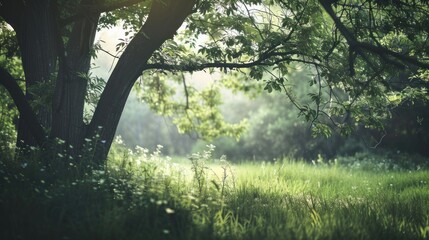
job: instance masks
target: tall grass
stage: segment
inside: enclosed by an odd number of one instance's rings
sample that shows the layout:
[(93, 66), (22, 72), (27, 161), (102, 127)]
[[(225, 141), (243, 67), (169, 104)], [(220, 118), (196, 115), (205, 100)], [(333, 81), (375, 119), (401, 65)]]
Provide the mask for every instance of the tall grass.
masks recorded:
[(40, 159), (43, 154), (24, 162), (0, 161), (0, 239), (429, 239), (429, 172), (423, 169), (402, 171), (387, 169), (376, 171), (368, 171), (342, 166), (338, 163), (326, 164), (320, 161), (310, 164), (285, 160), (274, 163), (255, 162), (232, 165), (225, 159), (212, 159), (213, 146), (205, 151), (191, 156), (187, 163), (179, 163), (161, 154), (161, 146), (153, 153), (139, 147), (133, 151), (117, 146), (112, 150), (108, 164), (104, 169), (98, 169), (79, 177), (53, 175)]
[(302, 163), (287, 162), (267, 165), (263, 164), (246, 164), (240, 166), (239, 187), (235, 198), (230, 201), (228, 205), (233, 209), (241, 209), (235, 213), (245, 220), (252, 232), (246, 232), (246, 239), (256, 239), (264, 236), (272, 239), (281, 238), (288, 239), (295, 238), (302, 239), (306, 238), (317, 239), (424, 239), (428, 238), (429, 209), (429, 192), (428, 171), (378, 173), (359, 171), (351, 171), (340, 167), (324, 166), (314, 166)]

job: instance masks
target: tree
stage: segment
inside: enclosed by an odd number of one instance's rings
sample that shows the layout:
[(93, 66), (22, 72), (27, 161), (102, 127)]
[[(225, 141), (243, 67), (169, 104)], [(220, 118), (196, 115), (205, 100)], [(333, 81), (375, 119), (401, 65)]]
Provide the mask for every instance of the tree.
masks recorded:
[[(70, 6), (75, 11), (70, 11), (67, 18), (59, 19), (67, 13), (62, 13), (60, 7), (67, 7), (68, 2), (60, 2), (48, 0), (28, 3), (24, 1), (1, 1), (1, 15), (15, 30), (21, 55), (22, 63), (26, 79), (26, 90), (37, 84), (49, 83), (54, 78), (54, 91), (51, 97), (52, 109), (39, 109), (35, 115), (27, 102), (32, 100), (28, 92), (25, 100), (13, 78), (2, 68), (0, 77), (4, 85), (13, 97), (20, 112), (18, 139), (29, 145), (35, 144), (42, 145), (46, 142), (44, 128), (50, 128), (50, 136), (64, 140), (75, 148), (72, 152), (80, 150), (85, 138), (91, 138), (98, 133), (103, 146), (97, 146), (98, 150), (96, 155), (101, 159), (105, 158), (113, 138), (115, 130), (127, 97), (134, 83), (143, 70), (147, 61), (154, 51), (158, 49), (165, 40), (172, 38), (175, 32), (190, 13), (194, 4), (192, 0), (158, 2), (154, 1), (151, 7), (146, 21), (122, 55), (116, 67), (112, 73), (100, 99), (90, 124), (84, 126), (83, 113), (87, 81), (77, 73), (85, 73), (89, 72), (92, 46), (101, 12), (111, 10), (142, 1), (131, 1), (98, 5), (96, 1), (86, 1), (76, 2)], [(63, 29), (68, 22), (72, 22), (72, 28), (68, 31)], [(66, 37), (66, 44), (62, 39), (64, 33)], [(140, 62), (140, 64), (128, 64), (132, 62)]]
[[(11, 95), (19, 111), (18, 142), (28, 145), (48, 146), (48, 139), (63, 139), (71, 155), (78, 157), (86, 139), (96, 139), (94, 160), (103, 162), (109, 149), (126, 100), (135, 82), (141, 77), (143, 96), (155, 110), (164, 114), (179, 114), (177, 122), (180, 131), (190, 131), (196, 128), (203, 132), (211, 128), (204, 137), (212, 137), (219, 134), (232, 134), (241, 132), (243, 127), (224, 124), (216, 108), (221, 102), (215, 90), (198, 94), (190, 88), (180, 73), (217, 68), (227, 72), (244, 75), (241, 82), (227, 85), (245, 89), (247, 79), (263, 80), (267, 91), (284, 91), (300, 112), (312, 124), (314, 132), (329, 135), (329, 123), (344, 133), (350, 132), (354, 122), (379, 127), (382, 119), (388, 116), (388, 107), (408, 97), (402, 90), (413, 88), (413, 97), (426, 98), (426, 90), (420, 86), (427, 75), (429, 46), (428, 41), (428, 1), (386, 1), (370, 0), (363, 1), (243, 0), (83, 0), (78, 1), (52, 0), (29, 1), (17, 0), (0, 0), (0, 15), (16, 34), (15, 44), (20, 51), (12, 56), (21, 60), (25, 76), (25, 95), (5, 65), (0, 68), (0, 82)], [(103, 50), (93, 41), (97, 29), (115, 25), (120, 20), (133, 36), (130, 41), (118, 44), (118, 60), (96, 104), (92, 117), (87, 124), (84, 120), (84, 109), (92, 56), (96, 55), (96, 50)], [(310, 94), (313, 104), (302, 105), (294, 99), (292, 88), (283, 76), (290, 70), (289, 63), (298, 62), (310, 66), (315, 76), (311, 84), (318, 87)], [(398, 69), (407, 76), (413, 76), (413, 84), (404, 83), (406, 87), (394, 88), (392, 82)], [(171, 98), (178, 85), (169, 82), (183, 83), (185, 101), (179, 102)], [(42, 97), (48, 101), (49, 105), (36, 106)], [(205, 111), (201, 103), (213, 110)], [(194, 100), (197, 95), (201, 101)]]

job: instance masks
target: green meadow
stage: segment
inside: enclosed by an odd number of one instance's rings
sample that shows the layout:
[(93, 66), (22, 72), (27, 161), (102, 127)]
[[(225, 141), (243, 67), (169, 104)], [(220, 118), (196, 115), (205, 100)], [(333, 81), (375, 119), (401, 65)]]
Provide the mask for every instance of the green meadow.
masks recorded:
[(246, 162), (231, 164), (226, 158), (216, 159), (212, 158), (213, 146), (204, 151), (186, 159), (173, 159), (163, 156), (160, 149), (152, 153), (140, 148), (134, 151), (116, 148), (111, 152), (107, 167), (79, 174), (79, 166), (69, 165), (67, 172), (75, 172), (80, 177), (49, 171), (58, 168), (40, 161), (17, 162), (0, 161), (1, 239), (429, 239), (429, 171), (414, 165), (414, 169), (398, 166), (381, 168), (382, 160), (367, 162), (365, 168), (359, 168), (344, 164), (339, 160), (325, 161), (321, 158), (311, 163), (286, 159), (273, 162)]

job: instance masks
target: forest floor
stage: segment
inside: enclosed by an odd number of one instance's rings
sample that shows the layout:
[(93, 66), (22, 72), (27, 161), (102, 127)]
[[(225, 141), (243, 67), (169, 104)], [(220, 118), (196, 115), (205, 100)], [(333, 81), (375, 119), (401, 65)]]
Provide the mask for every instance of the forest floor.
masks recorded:
[(151, 153), (141, 149), (128, 155), (112, 155), (104, 170), (95, 170), (79, 178), (53, 176), (51, 166), (29, 162), (15, 163), (0, 161), (0, 239), (429, 239), (429, 171), (422, 169), (384, 169), (375, 164), (373, 168), (359, 169), (342, 166), (335, 161), (325, 163), (321, 160), (311, 163), (287, 160), (275, 162), (246, 162), (234, 165), (223, 159), (213, 160), (209, 151), (193, 155), (185, 162), (163, 157), (159, 151)]

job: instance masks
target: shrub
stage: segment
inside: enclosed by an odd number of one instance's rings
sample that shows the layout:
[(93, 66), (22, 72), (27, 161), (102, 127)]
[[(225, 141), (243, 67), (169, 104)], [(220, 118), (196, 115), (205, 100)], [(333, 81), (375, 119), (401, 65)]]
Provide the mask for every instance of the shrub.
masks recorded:
[(337, 163), (341, 166), (352, 169), (356, 169), (368, 171), (382, 172), (387, 171), (408, 171), (424, 169), (429, 169), (429, 163), (428, 159), (419, 155), (415, 154), (402, 153), (398, 151), (397, 152), (382, 150), (380, 151), (372, 152), (366, 151), (357, 153), (351, 156), (341, 156), (336, 158)]

